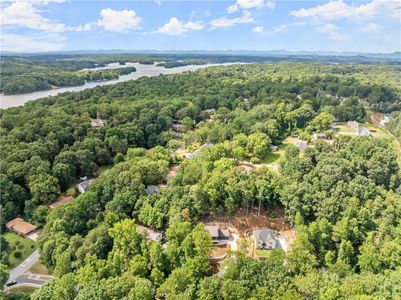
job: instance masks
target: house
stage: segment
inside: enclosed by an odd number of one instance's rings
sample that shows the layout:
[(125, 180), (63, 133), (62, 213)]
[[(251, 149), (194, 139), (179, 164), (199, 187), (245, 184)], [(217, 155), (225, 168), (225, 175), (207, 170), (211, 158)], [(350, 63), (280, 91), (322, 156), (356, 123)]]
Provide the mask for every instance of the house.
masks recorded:
[(185, 127), (180, 120), (173, 119), (173, 124), (171, 126), (171, 130), (172, 130), (179, 133), (180, 132), (181, 132), (185, 131)]
[(155, 230), (151, 228), (140, 225), (136, 224), (138, 225), (136, 225), (139, 232), (144, 233), (145, 233), (148, 238), (153, 241), (160, 242), (163, 238), (163, 233)]
[(360, 136), (366, 136), (371, 137), (372, 135), (372, 134), (369, 129), (368, 129), (364, 127), (361, 127), (357, 129), (357, 135)]
[(386, 114), (385, 113), (380, 121), (380, 125), (383, 127), (385, 127), (388, 122), (389, 124), (390, 120), (390, 115)]
[(222, 229), (218, 226), (214, 225), (205, 225), (205, 230), (208, 231), (212, 238), (212, 242), (215, 244), (223, 244), (227, 243), (229, 236), (229, 231), (226, 229)]
[(6, 228), (11, 231), (13, 231), (19, 234), (26, 236), (32, 233), (34, 233), (37, 228), (37, 226), (29, 223), (25, 221), (21, 218), (18, 217), (10, 221), (6, 224)]
[(147, 195), (151, 195), (158, 192), (159, 191), (159, 187), (154, 185), (148, 185), (145, 189), (145, 191)]
[(314, 139), (322, 139), (326, 138), (326, 134), (324, 133), (314, 133), (313, 136)]
[(201, 153), (201, 149), (209, 149), (213, 147), (213, 144), (209, 143), (206, 143), (204, 144), (197, 150), (192, 153), (188, 153), (183, 156), (187, 159), (189, 159), (199, 156)]
[(294, 145), (301, 151), (299, 152), (303, 152), (302, 153), (306, 151), (307, 145), (307, 143), (303, 141), (297, 141)]
[(278, 244), (278, 239), (276, 235), (273, 230), (267, 229), (254, 229), (253, 232), (253, 237), (254, 241), (255, 249), (266, 250), (272, 250), (277, 248)]
[(90, 185), (91, 185), (94, 180), (95, 179), (88, 179), (90, 180), (85, 180), (83, 181), (78, 184), (77, 183), (77, 188), (80, 193), (84, 193), (88, 190)]
[(347, 124), (347, 128), (358, 130), (359, 126), (359, 123), (356, 121), (348, 121)]
[(98, 119), (91, 119), (91, 124), (92, 128), (93, 128), (97, 129), (106, 125), (107, 123), (107, 121), (106, 120)]

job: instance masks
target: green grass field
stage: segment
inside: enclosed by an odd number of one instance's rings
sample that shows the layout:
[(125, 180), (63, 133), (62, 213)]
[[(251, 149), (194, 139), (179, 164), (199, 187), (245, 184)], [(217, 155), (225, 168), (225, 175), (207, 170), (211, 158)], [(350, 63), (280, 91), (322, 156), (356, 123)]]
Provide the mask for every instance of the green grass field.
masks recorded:
[[(9, 244), (9, 258), (10, 268), (12, 268), (18, 265), (36, 249), (36, 245), (35, 242), (27, 238), (20, 236), (15, 233), (11, 232), (8, 232), (3, 234), (3, 235)], [(17, 251), (16, 250), (21, 252), (21, 256), (17, 258), (14, 255), (14, 251)]]
[[(4, 299), (5, 299), (8, 300), (21, 300), (30, 299), (30, 294), (34, 292), (37, 289), (33, 287), (17, 287), (12, 289), (7, 292)], [(3, 299), (4, 298), (0, 298), (1, 299)]]

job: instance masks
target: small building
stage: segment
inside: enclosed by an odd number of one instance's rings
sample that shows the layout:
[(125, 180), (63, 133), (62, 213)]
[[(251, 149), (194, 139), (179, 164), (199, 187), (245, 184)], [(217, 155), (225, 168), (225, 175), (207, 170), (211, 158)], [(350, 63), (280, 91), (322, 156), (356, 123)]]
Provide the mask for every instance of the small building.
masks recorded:
[(187, 159), (189, 159), (199, 156), (201, 154), (201, 150), (204, 149), (209, 149), (213, 147), (213, 144), (209, 143), (206, 143), (204, 144), (198, 149), (192, 153), (188, 153), (183, 156)]
[(357, 135), (360, 136), (366, 136), (371, 137), (372, 135), (372, 134), (369, 129), (368, 129), (364, 127), (361, 127), (357, 129)]
[(380, 125), (383, 127), (385, 127), (388, 122), (389, 124), (390, 120), (390, 115), (388, 114), (384, 114), (381, 120), (380, 121)]
[(294, 145), (299, 149), (301, 153), (305, 152), (307, 147), (307, 143), (303, 141), (297, 141)]
[(91, 124), (92, 128), (98, 129), (99, 128), (105, 126), (107, 123), (107, 121), (102, 119), (91, 119)]
[(326, 134), (324, 133), (314, 133), (313, 136), (314, 139), (322, 139), (326, 138)]
[(155, 185), (148, 185), (145, 189), (145, 191), (147, 195), (151, 195), (158, 192), (159, 191), (159, 187)]
[(95, 179), (88, 179), (83, 181), (78, 184), (77, 183), (77, 188), (80, 193), (84, 193), (88, 190), (90, 185), (91, 185), (94, 180)]
[(34, 233), (37, 228), (37, 226), (32, 224), (25, 221), (21, 218), (18, 217), (10, 221), (6, 224), (6, 228), (11, 231), (13, 231), (19, 234), (26, 236), (32, 233)]
[(206, 231), (208, 231), (212, 238), (212, 242), (215, 244), (223, 244), (227, 243), (229, 236), (229, 231), (226, 229), (222, 229), (218, 226), (214, 225), (206, 225), (205, 228)]
[(358, 130), (359, 126), (359, 123), (356, 121), (348, 121), (347, 124), (347, 128)]
[(183, 132), (184, 132), (186, 128), (185, 127), (182, 123), (182, 121), (177, 119), (173, 119), (173, 122), (170, 128), (172, 130), (178, 133)]
[(254, 229), (253, 232), (253, 237), (254, 241), (255, 249), (264, 250), (272, 250), (277, 248), (278, 240), (276, 235), (274, 231), (269, 229)]
[(158, 242), (162, 241), (163, 237), (163, 233), (155, 230), (151, 228), (136, 224), (138, 231), (142, 233), (146, 233), (146, 235), (150, 240)]
[(278, 151), (279, 147), (274, 145), (271, 145), (270, 147), (271, 151), (276, 152), (274, 151)]

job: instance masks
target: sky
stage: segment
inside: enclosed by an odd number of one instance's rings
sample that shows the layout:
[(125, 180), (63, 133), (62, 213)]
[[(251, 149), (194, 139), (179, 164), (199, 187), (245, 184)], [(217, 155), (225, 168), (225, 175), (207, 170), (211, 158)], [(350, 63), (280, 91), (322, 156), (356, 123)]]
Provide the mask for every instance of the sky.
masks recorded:
[(0, 0), (0, 50), (5, 51), (34, 52), (50, 51), (122, 49), (127, 50), (256, 50), (321, 51), (380, 52), (385, 53), (401, 51), (401, 1), (383, 0), (357, 1), (335, 0), (308, 1), (270, 0), (184, 1), (144, 0), (140, 1), (18, 0), (11, 1)]

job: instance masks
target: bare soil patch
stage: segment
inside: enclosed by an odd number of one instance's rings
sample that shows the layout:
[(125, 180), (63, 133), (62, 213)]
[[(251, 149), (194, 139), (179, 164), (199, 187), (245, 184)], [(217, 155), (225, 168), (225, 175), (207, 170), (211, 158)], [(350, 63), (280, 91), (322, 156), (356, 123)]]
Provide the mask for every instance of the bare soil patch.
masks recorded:
[(67, 194), (61, 193), (57, 201), (49, 205), (49, 207), (51, 210), (54, 209), (59, 206), (62, 205), (70, 203), (73, 201), (74, 201), (74, 197), (70, 196), (65, 195)]

